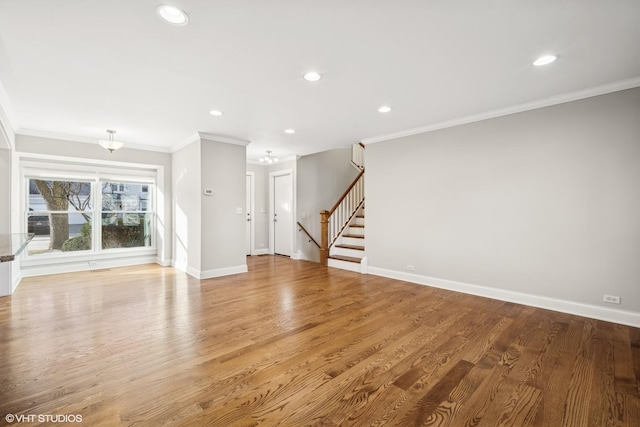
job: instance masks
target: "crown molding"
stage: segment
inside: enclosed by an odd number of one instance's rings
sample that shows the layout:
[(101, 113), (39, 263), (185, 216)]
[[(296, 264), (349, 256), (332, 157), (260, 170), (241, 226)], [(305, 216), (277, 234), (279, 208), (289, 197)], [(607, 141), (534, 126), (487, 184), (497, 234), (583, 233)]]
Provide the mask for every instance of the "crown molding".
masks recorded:
[[(33, 129), (20, 129), (17, 133), (17, 135), (30, 136), (67, 141), (85, 143), (98, 145), (98, 140), (99, 139), (76, 135), (71, 135)], [(124, 148), (166, 153), (170, 152), (168, 148), (126, 142), (122, 140), (125, 144)]]
[(433, 131), (485, 120), (522, 112), (528, 111), (587, 98), (606, 94), (633, 88), (640, 86), (640, 76), (589, 88), (516, 105), (507, 108), (490, 111), (436, 123), (422, 127), (407, 130), (389, 134), (361, 139), (362, 143), (367, 144), (371, 144)]
[(228, 136), (219, 135), (203, 132), (196, 132), (201, 139), (205, 139), (211, 141), (219, 142), (236, 145), (247, 146), (252, 142), (250, 141)]
[[(1, 82), (0, 83), (0, 135), (4, 138), (0, 138), (0, 141), (5, 140), (8, 149), (15, 148), (15, 135), (16, 123), (11, 102)], [(4, 148), (2, 143), (0, 142), (0, 148)]]
[(170, 148), (170, 153), (174, 153), (199, 140), (200, 140), (200, 137), (198, 133), (196, 133), (186, 138), (182, 141), (176, 145), (175, 145)]
[(197, 132), (192, 135), (186, 138), (181, 142), (175, 146), (171, 147), (170, 152), (174, 153), (182, 149), (191, 144), (200, 140), (206, 140), (231, 144), (236, 145), (246, 146), (250, 144), (250, 141), (248, 141), (228, 136), (218, 135), (213, 134), (204, 132)]
[(5, 121), (3, 113), (1, 106), (0, 107), (0, 149), (7, 149), (11, 150), (15, 145), (15, 134), (8, 123), (8, 119)]

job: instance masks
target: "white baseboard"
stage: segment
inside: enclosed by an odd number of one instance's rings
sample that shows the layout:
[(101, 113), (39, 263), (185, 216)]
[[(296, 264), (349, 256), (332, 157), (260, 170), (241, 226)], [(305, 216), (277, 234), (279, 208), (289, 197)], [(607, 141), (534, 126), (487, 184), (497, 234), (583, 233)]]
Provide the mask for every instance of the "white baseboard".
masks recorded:
[(266, 248), (262, 248), (264, 249), (258, 249), (253, 251), (252, 255), (256, 255), (254, 256), (261, 255), (265, 255), (269, 254), (269, 250)]
[(304, 256), (304, 254), (300, 251), (295, 251), (291, 254), (290, 258), (294, 260), (300, 260), (305, 259)]
[(177, 266), (175, 268), (185, 272), (190, 275), (199, 280), (212, 278), (236, 274), (244, 273), (248, 272), (248, 268), (246, 264), (242, 265), (221, 268), (202, 271), (196, 269), (188, 266), (184, 269), (182, 269)]
[(13, 278), (12, 289), (12, 293), (15, 292), (16, 289), (20, 283), (23, 277), (22, 273), (21, 272), (17, 272), (19, 273)]
[(319, 263), (319, 260), (316, 256), (315, 258), (313, 257), (308, 256), (305, 252), (302, 251), (298, 251), (297, 258), (293, 258), (292, 256), (292, 259), (303, 260), (312, 262)]
[(369, 266), (368, 274), (375, 275), (448, 290), (500, 300), (561, 312), (640, 328), (640, 313), (614, 309), (576, 302), (506, 290), (430, 277)]
[(194, 268), (189, 266), (187, 266), (183, 269), (176, 267), (176, 268), (187, 273), (188, 274), (197, 279), (201, 279), (201, 274), (200, 270)]
[(156, 263), (159, 265), (164, 267), (173, 266), (173, 262), (172, 260), (162, 259), (158, 257), (156, 257)]
[(200, 274), (200, 279), (205, 279), (218, 277), (236, 274), (244, 273), (248, 272), (248, 268), (246, 264), (241, 265), (203, 271)]
[(118, 258), (101, 260), (95, 265), (89, 265), (88, 262), (82, 261), (57, 264), (50, 264), (38, 266), (35, 265), (26, 267), (23, 263), (21, 271), (23, 277), (30, 277), (54, 274), (76, 272), (128, 266), (156, 263), (156, 256), (136, 256), (138, 257)]

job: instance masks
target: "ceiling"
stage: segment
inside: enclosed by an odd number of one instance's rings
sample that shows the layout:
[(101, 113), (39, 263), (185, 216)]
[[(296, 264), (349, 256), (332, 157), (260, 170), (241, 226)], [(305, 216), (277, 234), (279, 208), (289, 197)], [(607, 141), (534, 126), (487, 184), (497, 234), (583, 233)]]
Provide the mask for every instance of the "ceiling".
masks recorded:
[[(481, 116), (548, 99), (561, 100), (565, 94), (582, 93), (603, 86), (614, 88), (640, 86), (640, 0), (500, 0), (423, 1), (415, 0), (168, 0), (164, 2), (184, 9), (190, 20), (187, 26), (171, 26), (160, 19), (154, 9), (164, 1), (0, 0), (0, 98), (16, 132), (25, 134), (62, 135), (88, 142), (106, 137), (106, 129), (117, 129), (116, 137), (129, 146), (171, 151), (199, 131), (249, 141), (248, 158), (255, 159), (270, 149), (278, 156), (303, 155), (472, 117)], [(545, 67), (532, 67), (533, 59), (548, 52), (557, 55), (558, 61)], [(303, 80), (303, 74), (314, 69), (324, 77), (314, 84)], [(388, 114), (376, 111), (383, 104), (393, 108)], [(218, 118), (208, 114), (214, 108), (225, 113)], [(284, 134), (286, 128), (295, 128), (296, 134)]]

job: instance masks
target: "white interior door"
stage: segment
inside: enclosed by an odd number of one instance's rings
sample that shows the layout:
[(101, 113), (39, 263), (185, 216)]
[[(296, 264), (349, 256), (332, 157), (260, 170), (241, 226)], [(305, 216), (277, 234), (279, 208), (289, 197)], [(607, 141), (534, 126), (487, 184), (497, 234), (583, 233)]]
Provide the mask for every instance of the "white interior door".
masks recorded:
[(246, 218), (246, 254), (250, 256), (253, 252), (252, 247), (253, 249), (253, 202), (254, 198), (253, 191), (253, 175), (247, 173), (246, 178), (246, 202), (245, 206)]
[(274, 209), (273, 220), (273, 231), (274, 253), (281, 255), (291, 256), (293, 243), (293, 212), (292, 205), (293, 195), (292, 174), (274, 176), (274, 198), (273, 205)]

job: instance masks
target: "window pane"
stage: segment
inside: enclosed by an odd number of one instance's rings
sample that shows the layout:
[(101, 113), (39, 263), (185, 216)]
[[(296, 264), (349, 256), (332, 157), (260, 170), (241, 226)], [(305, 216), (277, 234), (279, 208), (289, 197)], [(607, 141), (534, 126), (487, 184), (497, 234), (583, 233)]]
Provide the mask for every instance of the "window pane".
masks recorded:
[(102, 211), (145, 211), (149, 210), (150, 196), (148, 189), (149, 185), (145, 184), (108, 182), (101, 182), (102, 196)]
[(91, 210), (91, 184), (87, 182), (29, 179), (29, 211), (87, 211)]
[(151, 225), (152, 213), (115, 213), (102, 213), (102, 249), (121, 248), (144, 247), (151, 247)]
[(89, 213), (52, 213), (47, 215), (29, 214), (27, 218), (28, 228), (28, 232), (37, 234), (28, 246), (29, 255), (35, 255), (55, 253), (83, 251), (92, 249), (91, 234), (91, 217)]

